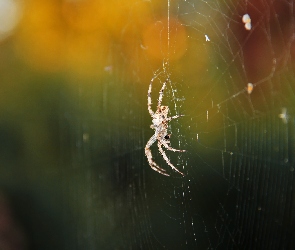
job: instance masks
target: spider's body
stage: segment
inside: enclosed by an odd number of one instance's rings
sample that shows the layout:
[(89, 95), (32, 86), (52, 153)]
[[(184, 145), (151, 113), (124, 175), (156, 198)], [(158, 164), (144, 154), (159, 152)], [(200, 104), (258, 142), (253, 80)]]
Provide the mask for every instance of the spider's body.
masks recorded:
[(169, 79), (164, 82), (162, 87), (159, 93), (158, 103), (156, 112), (153, 111), (151, 107), (152, 102), (151, 99), (152, 83), (155, 78), (153, 78), (150, 83), (148, 93), (148, 110), (152, 118), (152, 124), (150, 127), (155, 130), (154, 135), (150, 138), (145, 147), (145, 154), (148, 160), (150, 167), (154, 170), (164, 175), (169, 176), (164, 169), (161, 168), (154, 162), (150, 148), (152, 144), (158, 140), (158, 147), (159, 151), (167, 163), (172, 169), (181, 174), (185, 175), (177, 169), (170, 161), (167, 156), (162, 147), (163, 146), (168, 150), (176, 152), (183, 152), (186, 150), (181, 150), (170, 147), (170, 134), (168, 134), (168, 122), (181, 116), (179, 115), (173, 116), (168, 118), (169, 106), (161, 106), (163, 95), (164, 90)]

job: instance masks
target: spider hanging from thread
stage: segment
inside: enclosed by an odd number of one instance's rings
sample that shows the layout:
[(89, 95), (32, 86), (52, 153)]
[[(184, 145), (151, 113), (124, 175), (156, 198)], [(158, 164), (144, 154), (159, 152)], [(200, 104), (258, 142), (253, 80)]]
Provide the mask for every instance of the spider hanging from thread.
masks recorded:
[(180, 171), (171, 163), (162, 147), (163, 146), (168, 150), (175, 152), (185, 152), (185, 150), (175, 149), (170, 146), (170, 140), (171, 134), (168, 134), (168, 124), (172, 119), (176, 119), (184, 115), (176, 115), (168, 118), (169, 106), (162, 106), (162, 101), (164, 93), (165, 88), (170, 79), (168, 78), (165, 80), (159, 93), (159, 97), (156, 111), (154, 112), (151, 107), (152, 103), (151, 96), (152, 88), (152, 84), (154, 80), (157, 76), (155, 76), (150, 82), (148, 93), (148, 109), (149, 113), (152, 118), (152, 123), (150, 128), (154, 129), (154, 134), (148, 141), (145, 147), (145, 154), (149, 163), (150, 167), (154, 170), (163, 175), (169, 176), (163, 168), (159, 167), (155, 161), (153, 160), (152, 153), (150, 148), (152, 144), (158, 141), (158, 149), (160, 153), (168, 165), (175, 171), (179, 173), (184, 176), (184, 174)]

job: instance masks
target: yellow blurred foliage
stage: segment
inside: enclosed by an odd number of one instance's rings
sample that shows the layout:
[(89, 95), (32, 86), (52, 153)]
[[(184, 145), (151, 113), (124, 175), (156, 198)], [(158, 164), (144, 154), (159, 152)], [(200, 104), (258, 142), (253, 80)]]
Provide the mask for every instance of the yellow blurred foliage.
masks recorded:
[[(65, 0), (61, 1), (55, 0), (47, 0), (41, 1), (32, 0), (24, 2), (23, 16), (15, 37), (14, 43), (17, 54), (31, 67), (38, 71), (53, 72), (63, 71), (71, 75), (90, 78), (115, 71), (122, 71), (133, 76), (135, 67), (137, 73), (145, 81), (151, 78), (152, 69), (161, 67), (163, 60), (180, 63), (179, 70), (189, 75), (194, 74), (198, 69), (198, 65), (190, 66), (188, 60), (181, 60), (185, 57), (200, 57), (200, 71), (206, 66), (207, 59), (206, 52), (203, 48), (204, 44), (199, 42), (202, 38), (195, 38), (196, 44), (188, 43), (188, 31), (178, 18), (171, 13), (169, 20), (169, 32), (168, 31), (168, 20), (166, 14), (166, 3), (159, 1), (154, 2), (130, 0), (128, 2), (115, 0), (104, 1), (92, 0)], [(168, 48), (168, 32), (170, 43)], [(186, 53), (189, 49), (190, 54)]]
[[(17, 53), (32, 67), (38, 70), (53, 72), (52, 71), (68, 70), (72, 72), (89, 75), (101, 72), (109, 65), (108, 54), (112, 48), (114, 43), (123, 44), (123, 50), (133, 46), (130, 40), (134, 38), (133, 34), (138, 34), (140, 29), (138, 25), (146, 22), (140, 12), (146, 12), (148, 4), (139, 4), (134, 1), (128, 1), (128, 4), (120, 1), (97, 1), (93, 0), (75, 1), (42, 1), (32, 0), (25, 3), (23, 17), (19, 29), (16, 35), (15, 45)], [(130, 11), (131, 5), (137, 5), (133, 8), (134, 12)], [(132, 24), (136, 24), (136, 30)]]

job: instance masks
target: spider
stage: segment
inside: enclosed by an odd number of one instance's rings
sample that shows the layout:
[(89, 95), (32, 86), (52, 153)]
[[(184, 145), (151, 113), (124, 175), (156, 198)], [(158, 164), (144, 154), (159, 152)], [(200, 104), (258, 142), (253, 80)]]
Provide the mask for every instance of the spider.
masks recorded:
[(148, 109), (149, 113), (152, 118), (152, 123), (150, 127), (155, 130), (154, 134), (148, 141), (145, 147), (145, 154), (151, 168), (161, 174), (167, 176), (169, 176), (164, 169), (160, 168), (153, 159), (152, 154), (150, 148), (152, 144), (158, 140), (158, 149), (160, 153), (168, 165), (175, 171), (179, 173), (184, 176), (185, 175), (181, 172), (171, 163), (162, 147), (163, 146), (168, 150), (175, 152), (185, 152), (185, 150), (175, 149), (170, 146), (170, 140), (171, 134), (168, 134), (167, 129), (168, 131), (168, 122), (173, 119), (177, 119), (183, 115), (176, 115), (168, 118), (169, 106), (161, 106), (164, 92), (166, 85), (170, 78), (167, 78), (159, 92), (159, 97), (157, 106), (157, 110), (154, 112), (151, 107), (152, 103), (151, 99), (152, 85), (153, 81), (158, 76), (155, 76), (150, 82), (148, 93)]

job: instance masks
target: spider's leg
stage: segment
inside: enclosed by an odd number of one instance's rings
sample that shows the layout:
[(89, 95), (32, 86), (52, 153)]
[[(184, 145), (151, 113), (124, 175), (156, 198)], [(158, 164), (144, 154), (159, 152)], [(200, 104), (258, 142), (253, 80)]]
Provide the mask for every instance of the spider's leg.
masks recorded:
[(185, 152), (185, 150), (177, 149), (175, 149), (169, 146), (167, 142), (162, 141), (162, 145), (167, 149), (171, 151), (178, 152)]
[(153, 80), (156, 78), (152, 78), (152, 81), (151, 79), (148, 91), (148, 109), (149, 113), (153, 118), (154, 113), (151, 107), (152, 103), (151, 96), (152, 86)]
[(159, 92), (158, 107), (157, 105), (158, 109), (161, 105), (163, 97), (164, 91), (164, 90), (169, 79), (167, 78), (163, 84), (163, 85), (160, 91)]
[(155, 171), (163, 175), (168, 176), (170, 175), (168, 174), (165, 172), (164, 173), (165, 170), (161, 168), (154, 162), (154, 165), (150, 165), (151, 168)]
[(171, 168), (177, 172), (184, 176), (185, 175), (181, 172), (175, 167), (174, 166), (170, 161), (167, 156), (165, 152), (164, 151), (161, 146), (163, 144), (160, 142), (158, 142), (158, 147), (160, 152), (164, 159)]
[(183, 117), (185, 115), (174, 115), (176, 116), (169, 117), (168, 116), (167, 121), (169, 121), (173, 119), (176, 119), (180, 117)]
[(168, 174), (167, 174), (165, 170), (161, 168), (153, 161), (152, 156), (151, 150), (149, 148), (145, 148), (145, 153), (147, 157), (150, 167), (154, 170), (163, 175), (168, 176), (170, 175)]
[(145, 148), (145, 154), (149, 163), (150, 167), (154, 170), (163, 175), (169, 176), (169, 174), (167, 174), (165, 170), (161, 168), (154, 162), (152, 158), (152, 154), (150, 148), (150, 147), (156, 140), (156, 138), (154, 134), (149, 140), (146, 145)]
[(154, 142), (155, 142), (157, 138), (156, 139), (155, 133), (148, 141), (145, 147), (146, 150), (148, 148), (149, 149)]

